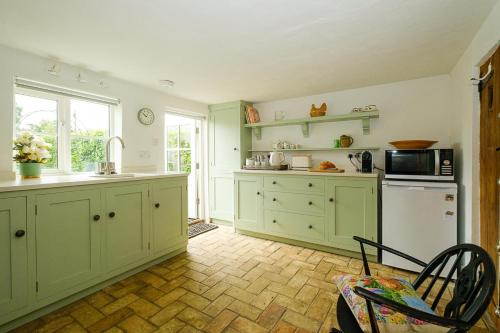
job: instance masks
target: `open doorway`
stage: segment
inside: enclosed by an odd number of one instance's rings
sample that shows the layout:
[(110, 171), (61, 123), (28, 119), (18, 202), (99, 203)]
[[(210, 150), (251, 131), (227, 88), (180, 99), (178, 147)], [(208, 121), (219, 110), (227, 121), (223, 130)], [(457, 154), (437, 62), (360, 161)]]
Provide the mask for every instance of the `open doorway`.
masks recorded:
[(192, 222), (200, 221), (202, 217), (202, 209), (200, 206), (200, 196), (202, 192), (202, 187), (200, 183), (201, 144), (200, 139), (200, 134), (201, 120), (196, 118), (167, 113), (165, 116), (165, 172), (185, 172), (189, 173), (188, 180), (188, 217)]

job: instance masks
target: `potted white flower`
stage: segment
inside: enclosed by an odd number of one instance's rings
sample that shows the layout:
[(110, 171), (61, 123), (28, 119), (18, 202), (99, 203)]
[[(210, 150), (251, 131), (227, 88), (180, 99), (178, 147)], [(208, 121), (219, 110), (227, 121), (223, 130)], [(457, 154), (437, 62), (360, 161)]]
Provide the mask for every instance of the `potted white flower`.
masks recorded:
[(41, 165), (47, 162), (51, 156), (48, 150), (51, 146), (50, 144), (45, 142), (42, 137), (38, 137), (29, 132), (22, 132), (14, 141), (14, 145), (13, 150), (16, 152), (13, 158), (19, 165), (19, 169), (20, 175), (24, 178), (39, 178), (41, 173)]

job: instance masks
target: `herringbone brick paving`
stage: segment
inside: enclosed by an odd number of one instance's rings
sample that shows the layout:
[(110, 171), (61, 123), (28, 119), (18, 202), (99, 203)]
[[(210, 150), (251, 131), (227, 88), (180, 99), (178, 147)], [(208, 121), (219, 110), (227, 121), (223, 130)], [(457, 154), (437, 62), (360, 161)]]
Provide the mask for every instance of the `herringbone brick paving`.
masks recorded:
[[(104, 332), (109, 333), (128, 332), (139, 333), (162, 332), (170, 333), (179, 332), (240, 332), (244, 333), (275, 332), (305, 333), (310, 332), (329, 332), (332, 326), (336, 326), (336, 300), (339, 292), (331, 281), (333, 276), (343, 272), (360, 275), (363, 265), (360, 260), (271, 241), (235, 234), (230, 228), (222, 227), (190, 240), (187, 252), (103, 289), (96, 293), (19, 328), (14, 332)], [(396, 272), (391, 268), (372, 263), (372, 274), (410, 276), (408, 272)], [(475, 332), (487, 332), (479, 327)]]

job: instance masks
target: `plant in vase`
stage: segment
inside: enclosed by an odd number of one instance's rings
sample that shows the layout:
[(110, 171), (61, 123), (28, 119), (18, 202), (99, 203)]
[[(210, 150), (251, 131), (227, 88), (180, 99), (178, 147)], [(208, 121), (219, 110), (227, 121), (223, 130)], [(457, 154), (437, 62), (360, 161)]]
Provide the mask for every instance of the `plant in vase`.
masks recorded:
[(39, 178), (41, 173), (41, 165), (47, 162), (51, 156), (48, 150), (51, 146), (50, 144), (45, 142), (41, 137), (36, 136), (29, 132), (22, 132), (14, 141), (14, 145), (13, 149), (15, 152), (13, 160), (19, 164), (19, 171), (22, 178)]

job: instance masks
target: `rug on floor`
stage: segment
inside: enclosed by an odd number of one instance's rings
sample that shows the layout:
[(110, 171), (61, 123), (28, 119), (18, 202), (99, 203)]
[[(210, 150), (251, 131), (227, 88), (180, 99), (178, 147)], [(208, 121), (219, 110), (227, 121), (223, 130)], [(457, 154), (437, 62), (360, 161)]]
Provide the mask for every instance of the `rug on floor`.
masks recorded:
[(218, 228), (218, 226), (213, 224), (201, 223), (197, 224), (194, 224), (189, 226), (188, 236), (191, 238), (201, 234)]

